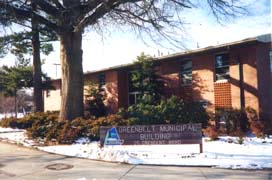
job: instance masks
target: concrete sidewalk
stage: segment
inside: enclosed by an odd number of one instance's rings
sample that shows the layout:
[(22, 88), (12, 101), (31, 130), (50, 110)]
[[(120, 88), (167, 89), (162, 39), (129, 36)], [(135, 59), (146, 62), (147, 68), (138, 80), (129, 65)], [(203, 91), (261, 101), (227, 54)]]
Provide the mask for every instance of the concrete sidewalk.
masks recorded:
[(7, 180), (11, 179), (14, 180), (122, 180), (134, 180), (138, 179), (143, 180), (208, 180), (240, 180), (244, 179), (255, 180), (272, 180), (272, 171), (247, 171), (237, 170), (217, 169), (211, 168), (189, 167), (149, 166), (137, 165), (129, 165), (123, 164), (102, 162), (64, 156), (60, 155), (50, 154), (32, 149), (0, 142), (0, 179)]

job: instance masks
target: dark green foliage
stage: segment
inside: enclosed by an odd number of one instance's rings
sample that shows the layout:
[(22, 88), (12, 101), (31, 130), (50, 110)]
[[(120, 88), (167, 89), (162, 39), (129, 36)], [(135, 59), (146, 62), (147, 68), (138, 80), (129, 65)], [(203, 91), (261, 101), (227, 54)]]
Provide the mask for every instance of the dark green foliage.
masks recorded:
[(196, 123), (202, 123), (202, 127), (206, 127), (209, 117), (207, 113), (200, 103), (192, 102), (193, 103), (186, 102), (174, 96), (170, 98), (165, 100), (161, 100), (159, 104), (155, 105), (151, 104), (141, 103), (134, 105), (130, 106), (127, 110), (123, 110), (119, 112), (123, 117), (128, 119), (131, 124), (143, 124), (147, 125), (152, 124), (173, 124)]
[(10, 127), (15, 128), (26, 129), (28, 137), (33, 138), (34, 140), (38, 139), (41, 140), (41, 139), (47, 143), (52, 141), (63, 144), (71, 144), (76, 140), (81, 137), (86, 137), (92, 140), (99, 140), (99, 130), (100, 126), (113, 126), (128, 125), (128, 121), (124, 119), (118, 115), (111, 115), (99, 118), (95, 120), (89, 119), (78, 118), (71, 121), (64, 121), (58, 122), (58, 112), (48, 112), (46, 113), (35, 113), (28, 115), (23, 118), (6, 118), (0, 121), (0, 126), (5, 127)]
[[(43, 125), (43, 123), (48, 124), (47, 121), (55, 121), (57, 118), (57, 112), (49, 112), (45, 113), (35, 113), (24, 116), (26, 117), (16, 119), (15, 117), (5, 118), (0, 121), (0, 126), (5, 127), (17, 128), (22, 129), (26, 129), (30, 128), (34, 125)], [(49, 123), (50, 125), (50, 122)]]
[(97, 84), (91, 82), (87, 84), (89, 86), (86, 88), (85, 89), (87, 97), (85, 108), (85, 111), (89, 112), (87, 116), (93, 116), (96, 118), (103, 116), (105, 116), (107, 113), (106, 107), (104, 103), (105, 97), (104, 89), (103, 88), (99, 88)]
[[(31, 114), (28, 116), (30, 120), (34, 121), (33, 122), (31, 127), (27, 129), (27, 135), (35, 139), (36, 138), (46, 139), (48, 137), (52, 138), (56, 138), (57, 137), (57, 133), (55, 136), (53, 131), (54, 129), (58, 130), (59, 128), (58, 122), (57, 120), (58, 116), (57, 113), (53, 113), (50, 112), (46, 113), (37, 113)], [(53, 134), (49, 134), (52, 133), (53, 133)]]
[(140, 92), (139, 99), (137, 100), (141, 101), (145, 101), (144, 103), (154, 104), (159, 102), (161, 98), (162, 94), (163, 83), (160, 77), (160, 76), (157, 75), (155, 66), (152, 60), (152, 57), (146, 55), (142, 53), (141, 55), (137, 57), (137, 61), (134, 62), (136, 69), (130, 72), (130, 81), (131, 79), (130, 86), (130, 92), (132, 91), (136, 91)]
[(206, 111), (200, 103), (196, 102), (187, 102), (182, 100), (175, 96), (173, 96), (169, 98), (169, 99), (161, 101), (160, 106), (161, 111), (164, 118), (167, 123), (174, 124), (198, 123), (202, 123), (203, 128), (207, 126), (207, 123), (209, 119), (209, 117)]
[(57, 142), (63, 144), (71, 144), (81, 136), (79, 136), (80, 134), (80, 129), (73, 126), (72, 125), (70, 121), (67, 121), (63, 126), (59, 133), (58, 137), (57, 138)]
[(32, 126), (32, 121), (31, 121), (24, 119), (17, 119), (14, 117), (11, 117), (7, 118), (3, 118), (0, 122), (0, 126), (8, 128), (7, 127), (15, 128), (24, 129), (28, 128)]
[(130, 123), (130, 124), (135, 125), (142, 125), (159, 124), (164, 124), (165, 122), (163, 118), (163, 114), (162, 114), (158, 105), (147, 104), (143, 103), (138, 103), (138, 104), (130, 106), (127, 110), (127, 116)]
[[(16, 32), (10, 35), (8, 35), (0, 37), (0, 57), (4, 57), (6, 55), (10, 52), (12, 54), (16, 57), (18, 61), (29, 61), (31, 60), (25, 56), (32, 53), (32, 39), (33, 33), (31, 32), (23, 31), (21, 32)], [(41, 51), (44, 55), (48, 55), (53, 51), (53, 47), (52, 44), (48, 43), (48, 42), (57, 40), (57, 37), (55, 33), (51, 31), (48, 31), (44, 28), (40, 28), (40, 37), (41, 45), (40, 49)]]
[[(22, 66), (12, 67), (4, 66), (0, 68), (0, 85), (1, 89), (0, 90), (7, 96), (15, 96), (16, 91), (21, 89), (24, 88), (28, 88), (33, 87), (33, 67), (31, 66), (26, 66), (20, 65)], [(50, 79), (46, 74), (42, 74), (43, 79), (45, 80), (43, 84), (42, 85), (42, 89), (53, 89), (52, 85), (51, 84)]]
[(20, 89), (24, 87), (31, 87), (33, 83), (32, 72), (33, 74), (32, 67), (29, 66), (25, 67), (22, 66), (18, 67), (11, 67), (3, 66), (0, 70), (1, 88), (5, 95), (11, 96), (15, 96), (15, 92)]

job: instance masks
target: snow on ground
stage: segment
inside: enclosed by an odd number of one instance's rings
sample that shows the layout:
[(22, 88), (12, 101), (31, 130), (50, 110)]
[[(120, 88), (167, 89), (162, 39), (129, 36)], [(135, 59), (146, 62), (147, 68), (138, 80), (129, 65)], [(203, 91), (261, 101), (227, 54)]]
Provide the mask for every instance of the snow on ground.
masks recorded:
[[(259, 139), (255, 137), (250, 137), (244, 138), (243, 144), (238, 144), (238, 138), (225, 136), (216, 141), (208, 141), (208, 138), (203, 138), (203, 147), (204, 153), (199, 154), (199, 145), (152, 145), (130, 146), (106, 146), (100, 149), (98, 142), (90, 142), (84, 139), (79, 139), (76, 144), (70, 145), (44, 146), (38, 146), (37, 148), (44, 151), (71, 156), (73, 156), (97, 160), (135, 164), (164, 165), (200, 166), (210, 166), (223, 168), (240, 169), (259, 169), (272, 168), (272, 137), (263, 139)], [(33, 141), (27, 139), (25, 135), (24, 131), (0, 128), (0, 140), (5, 140), (11, 142), (22, 144), (26, 146), (34, 146)]]
[[(15, 113), (8, 113), (4, 114), (0, 113), (0, 122), (2, 118), (9, 117), (14, 117), (15, 115)], [(17, 116), (19, 118), (23, 117), (25, 115), (22, 113), (18, 113)]]
[(34, 142), (26, 137), (25, 132), (25, 130), (19, 129), (5, 128), (1, 128), (0, 126), (0, 141), (10, 142), (11, 143), (20, 144), (25, 146), (30, 147), (34, 145)]

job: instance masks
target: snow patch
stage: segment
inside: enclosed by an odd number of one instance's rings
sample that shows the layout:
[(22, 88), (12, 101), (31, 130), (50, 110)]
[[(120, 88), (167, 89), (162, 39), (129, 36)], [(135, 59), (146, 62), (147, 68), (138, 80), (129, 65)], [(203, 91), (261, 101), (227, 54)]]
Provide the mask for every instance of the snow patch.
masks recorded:
[[(272, 168), (272, 136), (262, 139), (251, 136), (244, 138), (243, 144), (238, 144), (237, 137), (224, 136), (215, 141), (210, 141), (206, 138), (203, 138), (203, 149), (204, 153), (199, 154), (199, 145), (155, 145), (123, 146), (108, 146), (100, 147), (99, 142), (91, 142), (85, 138), (78, 139), (75, 144), (69, 145), (43, 146), (36, 146), (39, 149), (47, 152), (77, 157), (113, 162), (133, 164), (164, 165), (193, 166), (209, 166), (221, 168), (240, 169), (257, 169)], [(35, 144), (32, 140), (27, 139), (26, 135), (24, 130), (5, 128), (0, 128), (0, 140), (21, 144), (25, 146), (35, 146)]]

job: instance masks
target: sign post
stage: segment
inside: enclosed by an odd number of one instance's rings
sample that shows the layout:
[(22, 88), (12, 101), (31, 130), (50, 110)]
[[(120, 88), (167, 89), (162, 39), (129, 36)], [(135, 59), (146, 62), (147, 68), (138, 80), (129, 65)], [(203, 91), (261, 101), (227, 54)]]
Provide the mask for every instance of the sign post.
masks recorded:
[(200, 123), (195, 124), (178, 124), (172, 125), (174, 124), (156, 125), (141, 125), (127, 126), (105, 127), (100, 127), (100, 142), (101, 146), (106, 145), (152, 145), (175, 144), (200, 144), (200, 153), (204, 152), (203, 151), (202, 138), (202, 133), (201, 131), (202, 127)]

